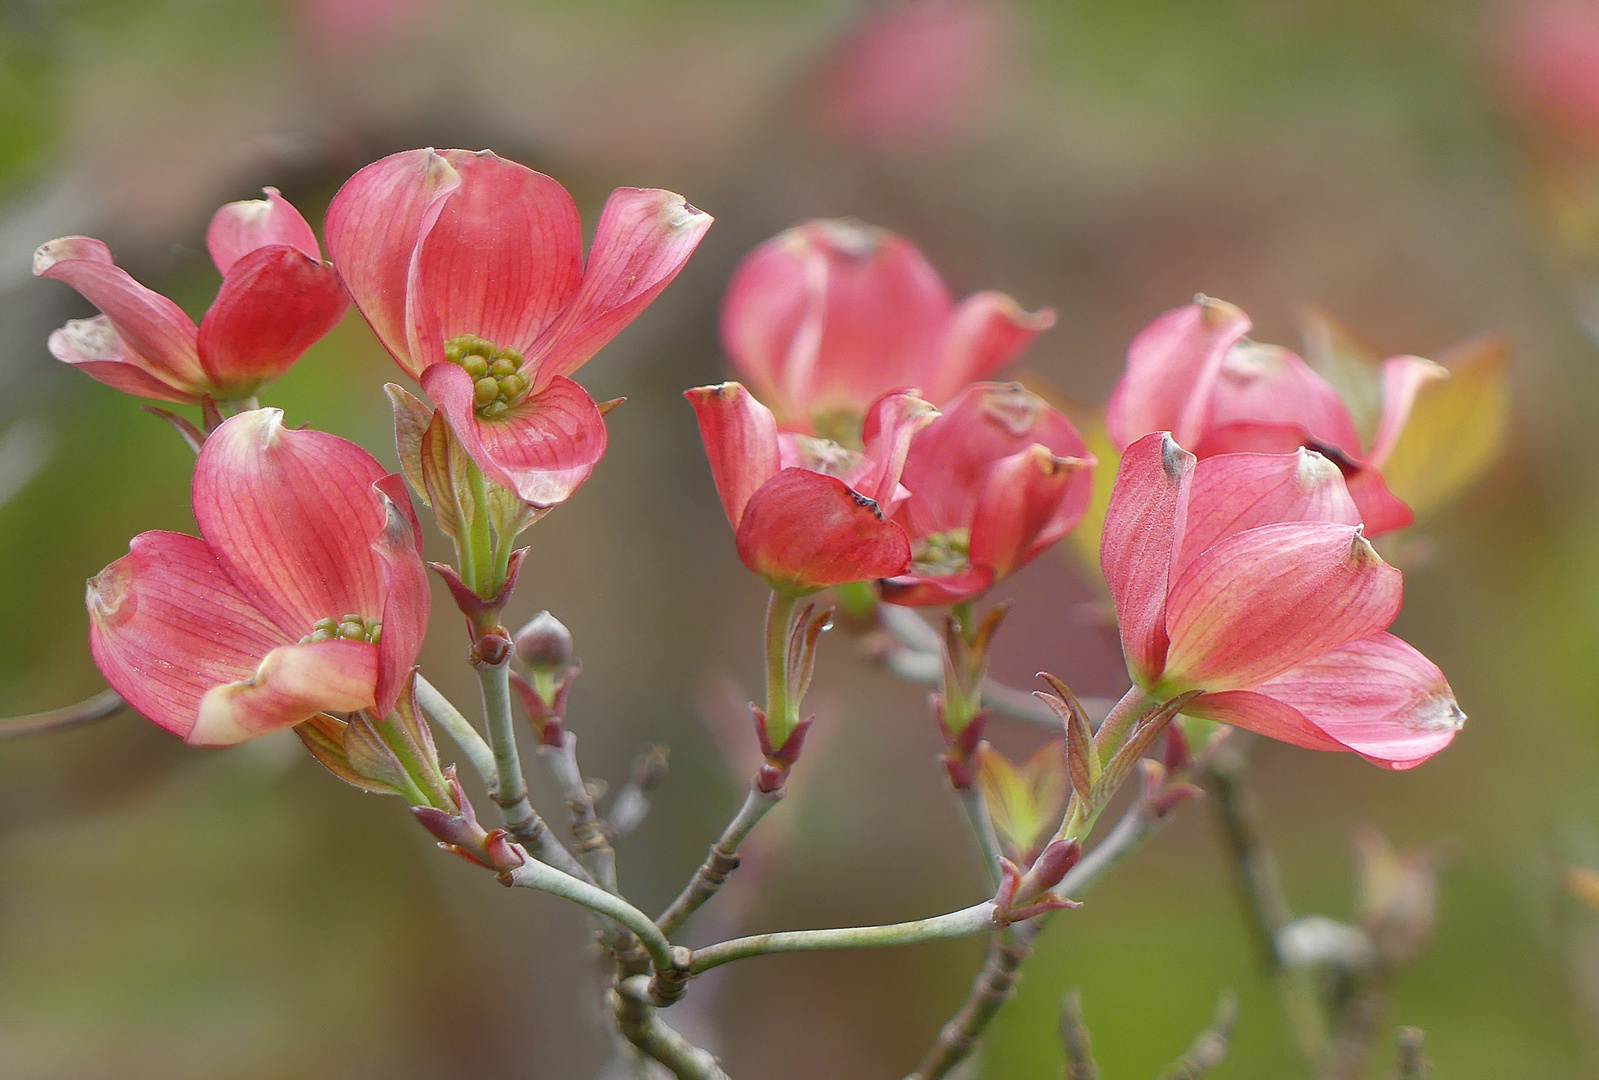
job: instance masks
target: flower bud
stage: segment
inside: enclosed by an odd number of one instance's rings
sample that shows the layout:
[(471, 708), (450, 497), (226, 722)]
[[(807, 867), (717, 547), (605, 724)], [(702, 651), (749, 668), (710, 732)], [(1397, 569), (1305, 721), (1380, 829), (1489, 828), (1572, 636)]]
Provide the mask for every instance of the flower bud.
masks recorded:
[(547, 611), (541, 611), (516, 633), (514, 639), (517, 655), (533, 673), (557, 675), (571, 665), (573, 658), (573, 642), (571, 634), (563, 624)]

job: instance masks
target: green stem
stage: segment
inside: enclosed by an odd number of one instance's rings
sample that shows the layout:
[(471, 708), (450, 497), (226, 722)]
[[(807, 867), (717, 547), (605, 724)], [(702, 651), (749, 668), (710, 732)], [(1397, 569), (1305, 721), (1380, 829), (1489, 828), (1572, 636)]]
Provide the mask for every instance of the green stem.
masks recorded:
[(656, 921), (657, 926), (668, 935), (674, 934), (694, 912), (716, 894), (739, 863), (737, 852), (740, 845), (757, 824), (783, 797), (782, 789), (766, 793), (752, 782), (743, 804), (727, 826), (689, 882)]
[[(480, 597), (491, 598), (497, 594), (498, 586), (492, 581), (495, 554), (490, 522), (487, 480), (475, 462), (467, 461), (467, 477), (473, 505), (473, 513), (462, 553), (462, 570), (464, 579)], [(486, 571), (492, 579), (485, 582), (481, 576)]]
[(423, 801), (412, 805), (425, 805), (449, 812), (455, 810), (453, 794), (445, 787), (436, 763), (428, 760), (427, 752), (421, 747), (393, 712), (374, 724), (375, 730), (398, 760), (409, 782), (423, 797)]
[(430, 720), (444, 729), (466, 757), (472, 768), (486, 784), (495, 785), (497, 776), (496, 759), (488, 744), (477, 730), (439, 690), (417, 673), (415, 686), (418, 704)]
[(1158, 708), (1160, 704), (1135, 685), (1113, 706), (1096, 733), (1095, 741), (1100, 751), (1101, 759), (1107, 761), (1112, 757), (1127, 735), (1139, 723)]
[(1000, 884), (1001, 874), (999, 869), (1000, 845), (983, 795), (979, 787), (975, 786), (956, 790), (963, 812), (976, 840), (988, 879), (996, 887)]
[(623, 899), (595, 885), (572, 876), (543, 862), (530, 859), (503, 877), (510, 885), (530, 888), (572, 901), (627, 928), (636, 936), (647, 952), (656, 970), (669, 970), (674, 966), (671, 943), (646, 914)]
[(687, 970), (695, 975), (729, 962), (750, 957), (780, 953), (855, 948), (874, 948), (948, 940), (985, 934), (1001, 927), (996, 906), (991, 900), (958, 911), (927, 919), (889, 925), (777, 932), (723, 941), (693, 953)]
[(780, 751), (798, 722), (798, 703), (791, 699), (791, 688), (789, 684), (787, 657), (791, 627), (798, 597), (773, 589), (767, 608), (765, 624), (765, 653), (767, 696), (766, 702), (767, 734), (772, 749)]

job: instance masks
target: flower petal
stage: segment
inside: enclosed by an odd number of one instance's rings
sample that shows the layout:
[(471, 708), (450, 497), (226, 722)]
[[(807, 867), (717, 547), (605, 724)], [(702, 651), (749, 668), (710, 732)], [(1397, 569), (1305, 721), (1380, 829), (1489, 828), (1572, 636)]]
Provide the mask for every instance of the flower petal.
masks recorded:
[(849, 488), (843, 481), (798, 467), (781, 470), (747, 501), (737, 532), (738, 551), (745, 564), (779, 591), (803, 594), (833, 585), (891, 577), (905, 571), (912, 557), (908, 540), (900, 526), (884, 519), (875, 503)]
[(1389, 633), (1377, 633), (1326, 652), (1275, 677), (1260, 687), (1260, 692), (1295, 708), (1328, 735), (1375, 763), (1391, 768), (1410, 768), (1447, 746), (1466, 719), (1441, 671), (1419, 651)]
[(550, 177), (486, 151), (445, 150), (441, 154), (460, 176), (460, 185), (443, 203), (437, 219), (421, 243), (414, 286), (422, 291), (412, 302), (425, 304), (437, 317), (443, 340), (470, 333), (483, 337), (500, 346), (525, 352), (572, 299), (583, 277), (581, 227), (576, 205), (563, 186)]
[(435, 356), (412, 354), (408, 289), (414, 256), (442, 209), (443, 201), (460, 186), (460, 175), (442, 156), (429, 148), (395, 154), (362, 168), (343, 185), (330, 204), (324, 227), (329, 254), (354, 302), (379, 339), (404, 370), (417, 379)]
[(971, 527), (969, 557), (972, 564), (992, 568), (994, 580), (1001, 580), (1067, 534), (1086, 513), (1095, 461), (1092, 457), (1059, 457), (1040, 443), (997, 461), (985, 476)]
[(603, 455), (608, 437), (600, 412), (584, 390), (572, 380), (558, 377), (516, 404), (501, 419), (485, 420), (475, 415), (472, 378), (456, 364), (440, 363), (426, 370), (422, 385), (443, 413), (469, 455), (490, 480), (514, 492), (517, 497), (535, 507), (548, 507), (566, 501), (585, 480)]
[(310, 633), (317, 620), (352, 614), (375, 621), (382, 618), (385, 597), (382, 570), (370, 547), (385, 525), (370, 488), (388, 472), (357, 445), (321, 431), (286, 429), (279, 409), (263, 409), (241, 413), (225, 421), (208, 437), (196, 462), (191, 501), (201, 533), (239, 589), (293, 640)]
[(216, 212), (208, 228), (206, 239), (207, 248), (219, 272), (226, 277), (231, 267), (247, 254), (264, 246), (283, 245), (296, 249), (314, 262), (321, 262), (321, 254), (314, 232), (299, 212), (273, 187), (265, 187), (266, 199), (237, 201), (225, 205)]
[(200, 396), (206, 392), (205, 376), (199, 363), (196, 325), (173, 301), (142, 286), (114, 264), (107, 246), (89, 237), (70, 236), (47, 242), (34, 253), (33, 274), (65, 282), (106, 315), (130, 350), (148, 360), (147, 369), (169, 384)]
[(1166, 660), (1166, 688), (1219, 690), (1248, 689), (1336, 647), (1386, 628), (1398, 613), (1402, 591), (1401, 573), (1381, 560), (1357, 527), (1321, 522), (1266, 525), (1232, 535), (1196, 556), (1175, 580), (1168, 597), (1167, 622), (1170, 644)]
[(910, 607), (944, 606), (976, 598), (988, 589), (995, 580), (994, 570), (987, 566), (970, 565), (965, 569), (949, 574), (940, 575), (909, 573), (881, 580), (880, 584), (883, 600), (888, 603)]
[(247, 677), (267, 652), (289, 640), (231, 582), (206, 543), (192, 536), (160, 531), (138, 535), (130, 545), (129, 554), (111, 564), (88, 583), (86, 599), (90, 620), (89, 640), (92, 657), (109, 684), (143, 715), (172, 733), (186, 737), (195, 724), (201, 700), (211, 688)]
[(1183, 708), (1185, 714), (1246, 729), (1270, 738), (1304, 748), (1327, 751), (1340, 751), (1348, 749), (1322, 730), (1291, 705), (1256, 691), (1235, 690), (1202, 694)]
[(1288, 522), (1325, 521), (1358, 526), (1362, 520), (1338, 467), (1319, 453), (1301, 447), (1291, 453), (1233, 453), (1202, 459), (1195, 468), (1186, 524), (1173, 574), (1178, 575), (1202, 552), (1234, 534), (1263, 525)]
[(658, 189), (617, 188), (610, 196), (600, 217), (580, 287), (569, 304), (530, 350), (537, 365), (535, 384), (576, 370), (636, 317), (677, 275), (713, 221), (712, 217), (687, 203), (681, 195)]
[(185, 740), (194, 745), (215, 746), (230, 745), (305, 721), (320, 712), (349, 712), (372, 707), (378, 648), (369, 642), (334, 639), (317, 643), (286, 645), (270, 651), (249, 678), (213, 688), (202, 698), (197, 721)]
[(1419, 392), (1426, 384), (1449, 377), (1449, 371), (1441, 365), (1420, 357), (1406, 355), (1389, 358), (1382, 364), (1382, 408), (1372, 446), (1365, 458), (1379, 470), (1387, 461), (1403, 432)]
[(1167, 655), (1166, 606), (1171, 569), (1184, 529), (1195, 458), (1162, 431), (1137, 439), (1123, 454), (1106, 512), (1100, 550), (1100, 564), (1114, 602), (1124, 653), (1131, 673), (1143, 686), (1160, 678)]
[(1250, 318), (1233, 305), (1201, 296), (1191, 304), (1164, 313), (1139, 332), (1129, 347), (1125, 372), (1110, 396), (1106, 414), (1107, 431), (1116, 448), (1123, 449), (1150, 432), (1169, 431), (1182, 447), (1197, 446), (1208, 420), (1211, 400), (1224, 358), (1251, 326)]
[(941, 408), (968, 384), (986, 379), (1009, 363), (1041, 332), (1053, 326), (1056, 320), (1052, 308), (1027, 313), (1010, 295), (991, 290), (972, 294), (957, 304), (945, 328), (936, 364), (919, 373), (913, 381), (921, 386), (926, 397)]
[(1359, 456), (1361, 443), (1348, 409), (1332, 385), (1315, 372), (1298, 355), (1282, 347), (1241, 341), (1228, 351), (1220, 369), (1213, 391), (1207, 427), (1218, 427), (1237, 422), (1296, 425), (1315, 441), (1332, 447), (1350, 456)]
[(144, 398), (183, 404), (199, 404), (202, 395), (166, 383), (163, 373), (138, 354), (131, 352), (106, 317), (102, 315), (88, 319), (70, 320), (62, 327), (50, 333), (47, 347), (55, 358), (72, 365), (91, 377), (120, 391)]
[(384, 596), (374, 694), (374, 712), (386, 716), (404, 689), (425, 635), (430, 606), (429, 585), (420, 555), (420, 528), (400, 474), (389, 474), (373, 484), (373, 496), (384, 515), (386, 525), (371, 546), (382, 567)]
[(341, 319), (349, 303), (333, 269), (292, 246), (272, 245), (255, 249), (232, 264), (213, 303), (202, 320), (198, 340), (202, 366), (221, 397), (235, 399), (250, 396), (265, 384), (277, 379)]
[(865, 451), (860, 463), (846, 479), (852, 488), (876, 502), (885, 514), (891, 515), (901, 495), (900, 481), (909, 451), (917, 434), (938, 416), (938, 411), (918, 394), (913, 392), (886, 394), (869, 408), (863, 422), (862, 435)]
[(737, 531), (745, 507), (751, 496), (779, 471), (779, 450), (775, 420), (771, 412), (737, 382), (691, 388), (684, 395), (694, 409), (715, 485), (731, 526)]

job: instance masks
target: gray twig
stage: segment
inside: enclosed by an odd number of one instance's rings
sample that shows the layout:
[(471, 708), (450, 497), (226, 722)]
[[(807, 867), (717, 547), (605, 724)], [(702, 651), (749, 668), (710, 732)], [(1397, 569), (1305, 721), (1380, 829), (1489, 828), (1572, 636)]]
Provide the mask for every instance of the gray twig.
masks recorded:
[(1075, 988), (1070, 988), (1064, 996), (1061, 1010), (1060, 1035), (1064, 1050), (1063, 1080), (1099, 1080), (1098, 1068), (1092, 1053), (1090, 1036), (1082, 1015), (1080, 992)]
[(0, 740), (18, 738), (64, 730), (106, 719), (122, 710), (127, 704), (115, 690), (107, 689), (82, 702), (53, 710), (0, 720)]
[(1225, 1057), (1228, 1050), (1231, 1031), (1236, 1018), (1236, 997), (1230, 989), (1221, 995), (1209, 1025), (1197, 1036), (1182, 1056), (1161, 1075), (1160, 1080), (1194, 1080), (1220, 1063)]

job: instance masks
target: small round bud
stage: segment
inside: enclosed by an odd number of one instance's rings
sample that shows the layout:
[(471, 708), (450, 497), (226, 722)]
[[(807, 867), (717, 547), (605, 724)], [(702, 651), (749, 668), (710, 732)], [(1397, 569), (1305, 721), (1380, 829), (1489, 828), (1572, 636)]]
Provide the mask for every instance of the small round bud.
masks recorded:
[(336, 636), (334, 632), (324, 628), (318, 627), (309, 637), (310, 643), (319, 643), (325, 641), (331, 640)]
[(504, 358), (497, 358), (490, 363), (489, 373), (496, 378), (502, 378), (514, 374), (517, 369), (516, 365)]
[(509, 410), (509, 406), (505, 401), (495, 400), (481, 407), (480, 414), (483, 419), (494, 420), (502, 418)]
[(515, 634), (514, 641), (518, 655), (531, 671), (556, 673), (564, 670), (573, 663), (573, 642), (570, 632), (561, 622), (547, 611), (541, 611)]
[(489, 362), (481, 356), (469, 355), (460, 364), (475, 381), (483, 378), (487, 375), (489, 368)]
[(366, 636), (366, 627), (359, 621), (347, 621), (340, 624), (338, 634), (342, 639), (354, 641), (365, 640)]
[(498, 379), (499, 394), (508, 401), (516, 400), (527, 387), (527, 379), (519, 374), (511, 374)]
[(447, 362), (458, 364), (462, 362), (462, 350), (459, 343), (452, 341), (444, 346), (444, 357)]
[(498, 381), (488, 376), (477, 380), (474, 386), (474, 403), (479, 407), (483, 407), (494, 401), (498, 397), (500, 390)]
[(524, 361), (524, 357), (518, 350), (511, 348), (503, 348), (499, 350), (498, 356), (512, 363), (518, 370)]

